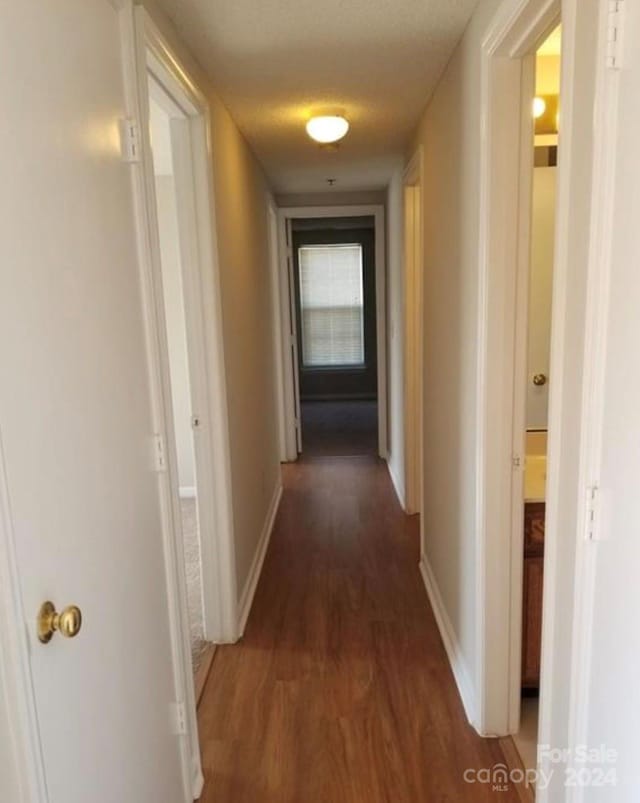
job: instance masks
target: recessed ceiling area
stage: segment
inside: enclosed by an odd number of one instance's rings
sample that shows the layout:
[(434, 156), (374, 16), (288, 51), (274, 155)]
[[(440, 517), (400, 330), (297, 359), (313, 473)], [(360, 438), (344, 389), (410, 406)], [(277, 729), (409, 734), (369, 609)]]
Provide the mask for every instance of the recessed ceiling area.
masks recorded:
[[(335, 190), (381, 189), (386, 185), (452, 51), (461, 36), (478, 0), (231, 0), (158, 0), (211, 78), (219, 94), (264, 167), (275, 192), (314, 192), (328, 189), (326, 178), (336, 178)], [(322, 150), (308, 138), (304, 125), (317, 110), (328, 107), (341, 108), (349, 121), (351, 129), (336, 151)]]

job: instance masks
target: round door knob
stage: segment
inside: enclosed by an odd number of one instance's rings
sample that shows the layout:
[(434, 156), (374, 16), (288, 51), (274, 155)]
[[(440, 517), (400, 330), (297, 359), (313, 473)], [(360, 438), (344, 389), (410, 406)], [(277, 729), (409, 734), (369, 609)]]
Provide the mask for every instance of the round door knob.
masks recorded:
[(547, 377), (544, 373), (540, 373), (533, 376), (533, 384), (537, 387), (541, 387), (547, 384)]
[(66, 638), (72, 638), (76, 636), (81, 629), (82, 621), (82, 616), (81, 611), (76, 605), (71, 605), (64, 608), (61, 613), (57, 613), (54, 604), (49, 601), (45, 601), (42, 605), (38, 614), (37, 623), (38, 637), (41, 642), (45, 644), (49, 642), (56, 631)]

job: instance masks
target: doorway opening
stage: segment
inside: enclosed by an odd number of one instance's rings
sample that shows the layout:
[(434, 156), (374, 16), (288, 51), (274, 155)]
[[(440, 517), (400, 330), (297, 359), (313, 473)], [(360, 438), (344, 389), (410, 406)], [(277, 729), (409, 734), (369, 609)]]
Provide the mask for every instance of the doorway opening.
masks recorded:
[(386, 333), (384, 214), (381, 206), (282, 208), (279, 213), (280, 267), (279, 275), (282, 348), (281, 354), (283, 443), (285, 460), (296, 460), (300, 453), (310, 457), (343, 456), (369, 456), (386, 458), (387, 420), (386, 387)]
[(157, 371), (157, 403), (163, 424), (158, 434), (159, 468), (166, 476), (163, 506), (171, 532), (166, 534), (168, 552), (177, 569), (179, 620), (175, 622), (185, 671), (199, 668), (195, 678), (196, 699), (202, 689), (213, 654), (213, 644), (236, 641), (238, 630), (230, 486), (229, 449), (222, 333), (222, 312), (216, 238), (208, 101), (143, 8), (135, 11), (138, 31), (140, 73), (138, 81), (143, 159), (141, 198), (145, 216), (149, 290), (149, 336)]
[[(524, 539), (517, 533), (516, 544), (523, 542), (521, 665), (520, 684), (521, 696), (519, 728), (513, 737), (525, 769), (537, 769), (537, 758), (542, 632), (546, 504), (546, 474), (549, 421), (549, 376), (551, 337), (551, 319), (555, 236), (560, 82), (561, 26), (557, 26), (538, 48), (535, 59), (535, 95), (531, 109), (534, 119), (532, 173), (530, 181), (529, 260), (528, 271), (523, 271), (528, 301), (520, 310), (526, 312), (526, 355), (518, 355), (527, 375), (523, 383), (522, 370), (517, 373), (516, 381), (521, 383), (521, 391), (516, 397), (516, 405), (524, 409), (524, 426), (522, 431), (514, 433), (514, 455), (520, 448), (524, 437), (524, 478), (522, 498), (523, 516), (520, 522)], [(519, 427), (523, 414), (516, 409), (514, 420)]]
[(299, 219), (292, 222), (293, 269), (302, 451), (306, 457), (333, 456), (377, 455), (378, 444), (376, 295), (374, 217)]
[(230, 465), (219, 271), (215, 225), (215, 210), (209, 105), (203, 92), (144, 8), (136, 7), (132, 18), (135, 65), (131, 66), (133, 141), (129, 142), (127, 123), (124, 127), (127, 161), (132, 162), (142, 254), (146, 336), (151, 358), (152, 401), (157, 419), (152, 439), (154, 464), (160, 481), (165, 566), (170, 579), (169, 594), (174, 667), (176, 727), (187, 737), (181, 741), (188, 799), (197, 799), (203, 787), (196, 710), (213, 657), (215, 644), (237, 641), (239, 631), (230, 478)]
[[(549, 241), (543, 249), (534, 216), (534, 184), (542, 184), (535, 172), (557, 162), (557, 139), (559, 92), (536, 99), (536, 53), (561, 22), (560, 0), (526, 0), (509, 11), (500, 9), (490, 24), (482, 49), (482, 92), (483, 124), (480, 165), (480, 256), (476, 378), (478, 388), (476, 457), (478, 464), (476, 491), (478, 523), (476, 629), (479, 647), (474, 668), (478, 697), (470, 716), (480, 734), (512, 737), (520, 732), (523, 672), (529, 673), (526, 686), (539, 688), (542, 707), (541, 726), (549, 721), (548, 675), (540, 671), (539, 643), (549, 637), (550, 620), (541, 616), (542, 579), (558, 546), (552, 505), (547, 510), (546, 497), (555, 498), (556, 487), (545, 485), (547, 456), (552, 467), (558, 447), (558, 404), (549, 406), (549, 421), (539, 413), (547, 409), (546, 392), (558, 379), (547, 355), (563, 351), (558, 328), (550, 331), (551, 287), (560, 286), (566, 263), (562, 248), (554, 258)], [(548, 194), (539, 209), (547, 208), (546, 222), (558, 231), (557, 243), (562, 243), (567, 229), (562, 226), (568, 207), (562, 192), (550, 207)], [(527, 512), (537, 545), (528, 540), (525, 566), (525, 494), (529, 503), (539, 505), (536, 520), (531, 506)], [(530, 478), (538, 470), (544, 491), (524, 488), (528, 465)], [(541, 289), (532, 290), (532, 255), (547, 268), (543, 283), (541, 268), (534, 272)], [(568, 180), (568, 160), (559, 163), (559, 183)], [(557, 587), (558, 577), (546, 582), (545, 598)], [(572, 108), (567, 103), (564, 124), (570, 132)], [(512, 738), (506, 744), (517, 761), (521, 761)], [(537, 742), (537, 723), (532, 716), (533, 745)], [(538, 329), (531, 338), (529, 320)], [(552, 59), (559, 70), (560, 58)]]
[(164, 320), (168, 350), (174, 442), (177, 459), (178, 493), (180, 504), (180, 537), (185, 567), (191, 656), (194, 675), (198, 670), (207, 649), (204, 624), (202, 560), (198, 498), (197, 468), (193, 430), (199, 425), (192, 398), (190, 361), (187, 328), (187, 310), (184, 291), (184, 242), (188, 234), (185, 230), (185, 220), (179, 209), (176, 182), (175, 142), (172, 138), (172, 120), (184, 120), (184, 116), (161, 86), (149, 77), (149, 114), (162, 280)]

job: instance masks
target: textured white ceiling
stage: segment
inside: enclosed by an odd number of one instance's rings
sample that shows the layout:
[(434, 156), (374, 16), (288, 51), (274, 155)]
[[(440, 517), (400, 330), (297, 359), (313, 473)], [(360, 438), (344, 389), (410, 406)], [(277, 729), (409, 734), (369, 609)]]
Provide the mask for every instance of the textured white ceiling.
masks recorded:
[[(385, 186), (431, 92), (478, 1), (475, 0), (204, 0), (158, 0), (207, 71), (228, 109), (264, 166), (274, 189), (282, 193), (326, 190), (326, 178), (337, 178), (336, 190), (372, 189)], [(314, 110), (328, 107), (343, 109), (351, 124), (351, 130), (336, 153), (319, 149), (306, 135), (303, 125)]]

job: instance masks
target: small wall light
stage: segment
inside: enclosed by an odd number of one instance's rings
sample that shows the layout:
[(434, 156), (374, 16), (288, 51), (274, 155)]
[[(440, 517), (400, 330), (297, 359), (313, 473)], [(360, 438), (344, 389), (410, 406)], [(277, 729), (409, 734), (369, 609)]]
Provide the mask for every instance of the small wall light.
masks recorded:
[(323, 145), (337, 142), (343, 138), (347, 133), (349, 129), (349, 122), (342, 115), (325, 115), (313, 117), (307, 122), (306, 127), (307, 134), (314, 140)]
[(535, 97), (533, 101), (533, 115), (534, 119), (538, 119), (545, 113), (546, 109), (546, 101), (541, 97)]

